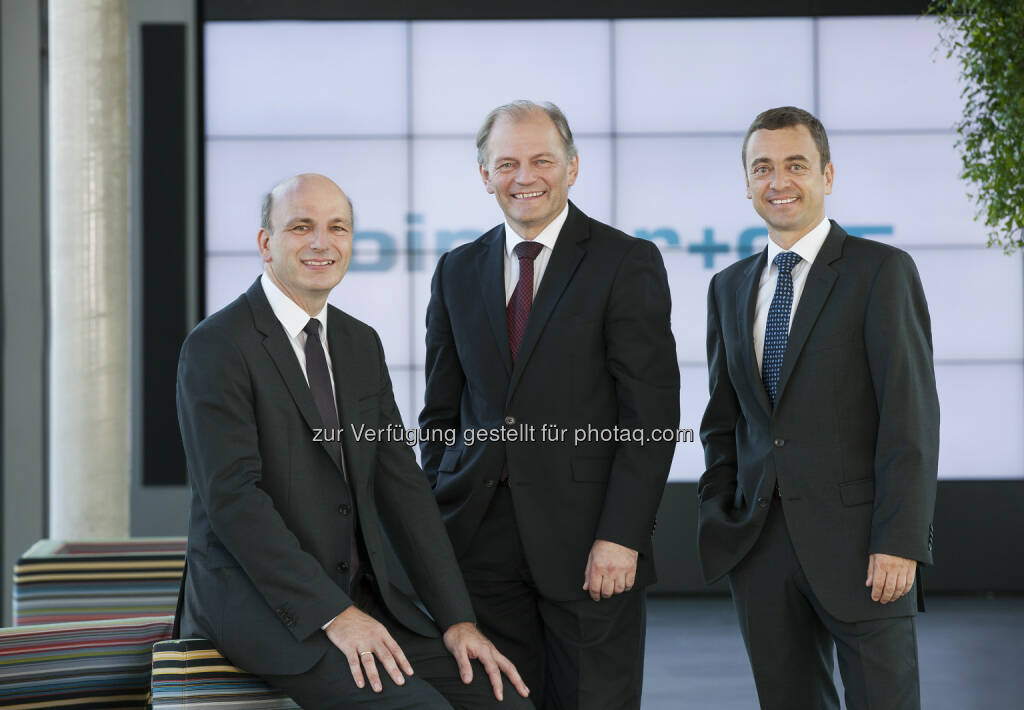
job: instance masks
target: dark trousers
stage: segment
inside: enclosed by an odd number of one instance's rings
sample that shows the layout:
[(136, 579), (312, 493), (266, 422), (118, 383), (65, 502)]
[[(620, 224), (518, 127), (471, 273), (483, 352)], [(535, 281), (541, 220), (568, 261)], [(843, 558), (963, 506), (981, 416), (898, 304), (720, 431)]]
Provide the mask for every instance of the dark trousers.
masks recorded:
[(920, 710), (920, 701), (916, 636), (913, 616), (871, 620), (853, 623), (843, 622), (830, 615), (817, 600), (800, 566), (787, 529), (781, 502), (775, 495), (762, 533), (751, 551), (728, 577), (741, 629), (752, 667), (761, 707), (768, 710), (839, 710), (839, 699), (833, 680), (833, 643), (836, 650), (848, 710)]
[(504, 683), (503, 702), (498, 702), (482, 665), (473, 660), (473, 682), (467, 686), (461, 681), (456, 663), (441, 639), (424, 637), (409, 631), (388, 613), (372, 583), (363, 578), (355, 586), (352, 597), (358, 607), (385, 625), (405, 654), (415, 672), (401, 687), (395, 684), (379, 662), (377, 666), (383, 687), (382, 693), (375, 693), (367, 682), (362, 690), (355, 685), (346, 657), (334, 646), (309, 670), (301, 674), (263, 676), (268, 684), (284, 691), (306, 710), (361, 708), (366, 707), (376, 710), (473, 710), (477, 709), (532, 710), (532, 701), (522, 698), (508, 682)]
[[(527, 564), (518, 531), (511, 493), (507, 487), (499, 486), (486, 516), (466, 554), (459, 560), (481, 629), (517, 667), (531, 691), (531, 697), (541, 710), (623, 710), (640, 708), (646, 620), (644, 590), (638, 589), (595, 602), (588, 597), (570, 601), (547, 599), (538, 592)], [(583, 566), (578, 571), (581, 589), (584, 578)]]

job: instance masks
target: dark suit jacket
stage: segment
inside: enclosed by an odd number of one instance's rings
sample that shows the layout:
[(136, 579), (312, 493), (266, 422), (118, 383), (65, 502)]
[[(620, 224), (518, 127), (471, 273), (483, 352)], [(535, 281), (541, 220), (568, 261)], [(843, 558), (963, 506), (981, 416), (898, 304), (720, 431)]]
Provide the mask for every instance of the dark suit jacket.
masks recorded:
[(708, 352), (711, 397), (700, 429), (708, 467), (700, 481), (699, 550), (704, 577), (711, 583), (729, 572), (748, 552), (760, 533), (776, 483), (780, 489), (786, 522), (801, 565), (818, 599), (833, 616), (848, 622), (914, 613), (912, 594), (884, 606), (872, 601), (864, 584), (869, 553), (893, 554), (928, 564), (932, 562), (932, 520), (936, 487), (939, 413), (933, 369), (929, 314), (916, 268), (907, 253), (884, 244), (849, 236), (835, 222), (811, 268), (791, 326), (774, 412), (770, 406), (755, 359), (752, 331), (759, 279), (766, 262), (766, 251), (735, 263), (712, 278), (708, 299)]
[[(177, 393), (180, 425), (192, 486), (183, 633), (211, 638), (233, 662), (254, 673), (295, 674), (311, 667), (331, 644), (319, 627), (350, 605), (347, 573), (338, 569), (338, 561), (349, 559), (349, 541), (340, 504), (347, 499), (341, 470), (324, 444), (313, 442), (313, 429), (324, 427), (297, 358), (257, 279), (245, 294), (198, 325), (184, 343), (179, 364)], [(395, 584), (395, 561), (382, 526), (424, 602), (441, 628), (474, 618), (468, 596), (430, 489), (407, 444), (355, 441), (350, 426), (376, 428), (401, 424), (380, 342), (374, 329), (330, 306), (327, 339), (332, 360), (345, 459), (368, 557), (360, 562), (372, 569), (388, 610), (410, 630), (437, 637), (438, 628)]]
[[(503, 264), (506, 234), (503, 225), (442, 257), (435, 271), (427, 317), (426, 394), (420, 424), (424, 430), (458, 430), (459, 441), (447, 449), (441, 441), (422, 444), (422, 460), (458, 555), (465, 551), (488, 507), (501, 471), (507, 464), (521, 539), (537, 586), (547, 597), (566, 600), (580, 598), (588, 552), (597, 537), (639, 550), (638, 585), (653, 582), (652, 534), (675, 443), (591, 441), (574, 444), (574, 430), (578, 428), (677, 429), (679, 414), (679, 374), (670, 322), (670, 294), (662, 258), (656, 247), (587, 217), (572, 204), (545, 271), (513, 366), (508, 342)], [(462, 437), (467, 430), (515, 428), (534, 425), (534, 441), (477, 443), (468, 447)], [(563, 442), (540, 441), (543, 423), (567, 430)]]

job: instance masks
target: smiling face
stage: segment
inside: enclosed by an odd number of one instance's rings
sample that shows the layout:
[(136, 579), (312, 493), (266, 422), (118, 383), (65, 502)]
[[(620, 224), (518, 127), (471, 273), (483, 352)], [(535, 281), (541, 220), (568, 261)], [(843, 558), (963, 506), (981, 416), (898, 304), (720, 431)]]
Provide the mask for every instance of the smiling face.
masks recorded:
[(819, 152), (809, 130), (803, 124), (773, 130), (757, 130), (750, 136), (746, 148), (746, 175), (747, 197), (752, 200), (755, 211), (764, 219), (772, 239), (786, 250), (821, 222), (825, 215), (824, 196), (831, 193), (834, 169), (832, 163), (822, 166)]
[(282, 183), (273, 189), (270, 230), (261, 229), (258, 234), (258, 245), (268, 276), (285, 294), (312, 316), (321, 311), (330, 292), (341, 280), (347, 270), (351, 258), (353, 217), (348, 198), (334, 182), (322, 175), (299, 175)]
[(487, 192), (494, 194), (506, 218), (515, 231), (525, 239), (533, 239), (563, 210), (567, 202), (569, 187), (575, 183), (578, 171), (578, 156), (567, 159), (564, 146), (552, 120), (541, 110), (518, 119), (503, 116), (494, 123), (487, 145), (487, 165), (479, 167)]

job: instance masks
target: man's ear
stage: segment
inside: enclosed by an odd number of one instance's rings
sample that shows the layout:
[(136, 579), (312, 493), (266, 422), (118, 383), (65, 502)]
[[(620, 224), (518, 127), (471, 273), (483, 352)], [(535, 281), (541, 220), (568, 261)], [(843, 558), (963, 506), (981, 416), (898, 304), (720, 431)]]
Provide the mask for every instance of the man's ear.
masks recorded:
[(573, 186), (578, 176), (579, 162), (579, 157), (577, 153), (569, 162), (568, 167), (568, 182), (569, 186)]
[(748, 199), (752, 199), (752, 192), (750, 186), (749, 177), (745, 175), (746, 197)]
[(258, 231), (257, 240), (258, 250), (264, 262), (268, 263), (272, 261), (271, 251), (269, 245), (271, 234), (262, 228)]
[(495, 188), (491, 184), (489, 177), (489, 172), (482, 166), (478, 166), (481, 177), (485, 186), (486, 191), (490, 194), (495, 194)]
[(825, 187), (825, 195), (831, 194), (834, 177), (834, 164), (830, 161), (824, 169)]

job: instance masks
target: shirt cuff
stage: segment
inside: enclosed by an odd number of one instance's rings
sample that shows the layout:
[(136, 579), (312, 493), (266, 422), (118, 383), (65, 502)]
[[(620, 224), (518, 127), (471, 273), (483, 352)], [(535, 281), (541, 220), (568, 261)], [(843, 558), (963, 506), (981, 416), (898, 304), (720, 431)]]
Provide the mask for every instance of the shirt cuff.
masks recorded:
[(339, 614), (334, 617), (333, 617), (323, 625), (321, 626), (321, 630), (326, 631), (327, 627), (341, 614)]

